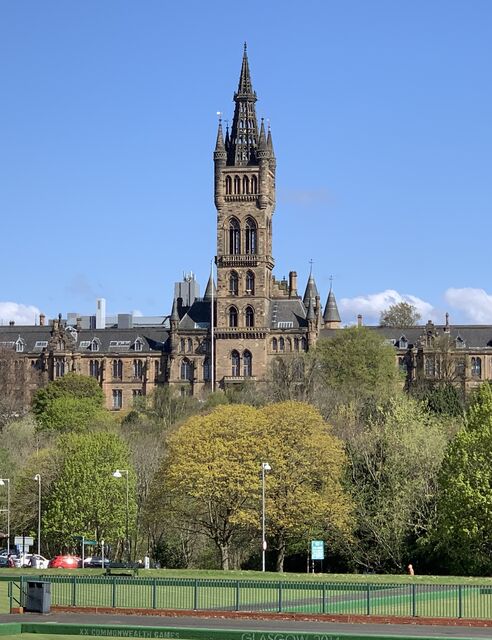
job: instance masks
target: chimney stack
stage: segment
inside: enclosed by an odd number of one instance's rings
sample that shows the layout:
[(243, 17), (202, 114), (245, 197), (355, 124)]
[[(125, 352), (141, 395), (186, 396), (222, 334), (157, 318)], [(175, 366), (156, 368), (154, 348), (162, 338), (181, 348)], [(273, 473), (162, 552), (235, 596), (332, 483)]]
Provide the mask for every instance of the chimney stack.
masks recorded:
[(15, 325), (15, 321), (14, 320), (10, 320), (9, 322), (9, 326), (13, 326)]
[(96, 315), (96, 329), (106, 329), (106, 300), (103, 298), (97, 298)]
[(357, 327), (359, 328), (363, 326), (363, 318), (362, 314), (358, 314), (357, 317)]
[(292, 298), (297, 297), (297, 272), (293, 271), (289, 271), (289, 297)]

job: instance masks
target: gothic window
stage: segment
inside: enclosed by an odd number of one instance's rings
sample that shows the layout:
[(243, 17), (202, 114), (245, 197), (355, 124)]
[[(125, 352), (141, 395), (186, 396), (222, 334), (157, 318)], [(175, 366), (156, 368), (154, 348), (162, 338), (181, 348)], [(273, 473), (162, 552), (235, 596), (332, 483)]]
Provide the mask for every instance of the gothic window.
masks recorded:
[(481, 378), (482, 373), (481, 358), (479, 357), (472, 357), (471, 360), (471, 372), (472, 376), (477, 378)]
[(465, 363), (463, 359), (459, 359), (456, 363), (455, 370), (456, 375), (462, 378), (465, 374)]
[(181, 380), (187, 380), (191, 381), (192, 379), (192, 366), (191, 362), (187, 359), (186, 358), (182, 360), (180, 374)]
[(133, 363), (133, 377), (136, 379), (141, 379), (143, 375), (143, 364), (141, 360), (134, 360)]
[(232, 193), (232, 179), (230, 175), (226, 176), (226, 195), (231, 195)]
[(123, 362), (120, 360), (113, 360), (112, 365), (112, 370), (113, 378), (118, 379), (122, 379), (123, 371)]
[(159, 372), (160, 368), (159, 364), (160, 364), (158, 360), (157, 360), (155, 361), (154, 362), (154, 377), (156, 381), (158, 380), (159, 376)]
[(187, 352), (190, 353), (193, 351), (193, 343), (191, 338), (188, 338), (187, 341)]
[(433, 357), (428, 355), (425, 359), (425, 375), (430, 377), (434, 377), (435, 375), (435, 362)]
[(141, 338), (137, 338), (135, 341), (134, 346), (134, 350), (139, 352), (143, 350), (143, 342)]
[(292, 351), (292, 341), (289, 337), (286, 341), (287, 349), (288, 351)]
[(301, 340), (301, 346), (303, 351), (307, 351), (307, 341), (305, 337), (302, 337)]
[(254, 327), (254, 310), (252, 307), (248, 306), (245, 311), (245, 319), (246, 327)]
[(243, 179), (243, 193), (245, 194), (249, 194), (250, 190), (250, 184), (248, 176), (244, 176)]
[(118, 410), (122, 408), (122, 390), (120, 389), (113, 389), (112, 392), (112, 405), (113, 409)]
[(246, 274), (246, 293), (250, 295), (254, 295), (255, 291), (255, 277), (253, 272), (249, 271)]
[(241, 253), (240, 234), (240, 225), (237, 219), (231, 218), (229, 226), (229, 253), (236, 255)]
[(240, 376), (240, 357), (238, 352), (234, 350), (231, 354), (231, 375), (234, 377)]
[(257, 193), (257, 189), (258, 181), (256, 176), (254, 174), (251, 178), (251, 192), (252, 194), (256, 194)]
[(99, 378), (100, 368), (99, 361), (97, 360), (90, 360), (89, 373), (91, 377)]
[(234, 307), (230, 307), (229, 312), (229, 327), (237, 327), (238, 325), (238, 313), (236, 308)]
[(94, 352), (98, 352), (100, 349), (100, 341), (98, 338), (94, 338), (91, 342), (90, 346), (90, 350)]
[(244, 377), (251, 377), (252, 375), (252, 356), (250, 352), (246, 350), (243, 355), (243, 373)]
[(24, 351), (25, 341), (20, 338), (18, 338), (15, 344), (15, 349), (17, 353), (22, 352)]
[(185, 352), (185, 339), (183, 338), (181, 338), (180, 343), (180, 352)]
[(246, 254), (256, 254), (257, 250), (257, 229), (256, 222), (251, 218), (247, 218), (246, 223)]
[(234, 178), (234, 194), (236, 195), (240, 194), (240, 183), (241, 185), (240, 177), (236, 175)]
[(273, 338), (272, 341), (272, 351), (276, 352), (278, 349), (278, 343), (277, 338)]
[(279, 351), (284, 352), (285, 350), (285, 341), (283, 337), (282, 336), (279, 340)]
[(405, 336), (401, 336), (399, 340), (399, 348), (402, 349), (407, 349), (408, 347), (408, 341)]
[(236, 296), (238, 295), (239, 284), (239, 280), (237, 272), (233, 271), (232, 271), (230, 275), (229, 282), (229, 286), (230, 294)]
[(404, 357), (399, 357), (398, 359), (399, 369), (401, 372), (406, 373), (407, 371), (407, 365), (406, 358)]
[(297, 338), (294, 338), (294, 347), (295, 351), (299, 351), (299, 338), (295, 337)]
[(135, 405), (137, 402), (138, 404), (138, 400), (143, 394), (142, 389), (133, 389), (132, 392), (133, 404)]
[(55, 362), (55, 377), (60, 377), (64, 376), (65, 372), (65, 361), (61, 359), (57, 359)]
[(211, 378), (211, 371), (210, 362), (209, 358), (205, 358), (203, 364), (203, 380), (208, 382)]

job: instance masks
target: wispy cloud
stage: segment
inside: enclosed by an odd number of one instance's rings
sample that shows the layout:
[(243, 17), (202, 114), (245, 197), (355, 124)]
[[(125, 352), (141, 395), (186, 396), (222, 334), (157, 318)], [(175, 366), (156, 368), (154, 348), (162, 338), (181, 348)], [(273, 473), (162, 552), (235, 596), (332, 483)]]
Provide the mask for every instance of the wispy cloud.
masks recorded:
[(69, 281), (66, 286), (66, 291), (71, 294), (93, 301), (98, 297), (100, 297), (100, 293), (98, 291), (84, 274), (79, 273), (74, 275)]
[(481, 324), (492, 323), (492, 295), (488, 294), (484, 289), (472, 288), (448, 288), (445, 293), (444, 296), (448, 304), (457, 310), (461, 311), (466, 320), (474, 323)]
[(10, 301), (8, 302), (0, 302), (0, 324), (7, 324), (11, 321), (13, 321), (17, 324), (22, 325), (34, 325), (38, 320), (41, 311), (35, 306), (31, 305), (25, 305)]
[(378, 323), (381, 312), (390, 306), (402, 302), (407, 302), (414, 306), (420, 314), (423, 321), (430, 319), (435, 319), (435, 311), (433, 305), (412, 294), (400, 294), (397, 290), (388, 289), (381, 292), (353, 297), (354, 298), (342, 298), (339, 303), (339, 308), (342, 315), (346, 321), (351, 322), (358, 314), (362, 314), (366, 322), (371, 323)]
[(325, 204), (331, 202), (333, 199), (328, 190), (322, 188), (317, 189), (283, 189), (278, 191), (278, 201), (282, 204), (290, 204), (304, 207), (308, 207), (321, 204)]

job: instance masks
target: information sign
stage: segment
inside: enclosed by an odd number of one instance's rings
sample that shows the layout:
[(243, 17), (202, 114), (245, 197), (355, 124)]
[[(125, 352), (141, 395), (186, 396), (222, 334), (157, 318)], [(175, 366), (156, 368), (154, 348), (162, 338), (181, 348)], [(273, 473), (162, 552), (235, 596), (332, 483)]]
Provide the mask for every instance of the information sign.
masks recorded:
[(324, 540), (312, 540), (311, 543), (311, 560), (324, 560)]

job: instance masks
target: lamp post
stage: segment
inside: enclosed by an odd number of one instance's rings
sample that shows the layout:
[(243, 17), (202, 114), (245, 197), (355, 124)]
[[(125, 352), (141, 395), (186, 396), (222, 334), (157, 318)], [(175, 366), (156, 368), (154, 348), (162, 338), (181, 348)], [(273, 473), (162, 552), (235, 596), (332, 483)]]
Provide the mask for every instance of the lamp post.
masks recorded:
[(40, 556), (41, 544), (41, 490), (42, 484), (41, 480), (41, 476), (39, 473), (34, 476), (34, 480), (38, 482), (38, 525), (37, 548), (37, 552)]
[(266, 472), (270, 471), (271, 467), (268, 462), (264, 462), (261, 464), (262, 484), (262, 571), (265, 572), (266, 556), (266, 548), (265, 519), (265, 476)]
[(125, 537), (126, 539), (125, 544), (127, 553), (127, 557), (128, 563), (130, 560), (130, 552), (129, 529), (129, 474), (128, 470), (124, 469), (117, 469), (111, 474), (116, 478), (121, 478), (124, 474), (126, 477), (126, 530)]
[(0, 478), (0, 486), (7, 486), (7, 507), (6, 511), (7, 515), (7, 554), (10, 554), (10, 478)]

